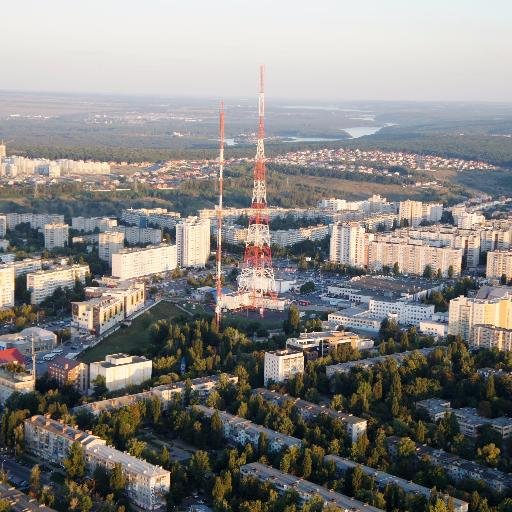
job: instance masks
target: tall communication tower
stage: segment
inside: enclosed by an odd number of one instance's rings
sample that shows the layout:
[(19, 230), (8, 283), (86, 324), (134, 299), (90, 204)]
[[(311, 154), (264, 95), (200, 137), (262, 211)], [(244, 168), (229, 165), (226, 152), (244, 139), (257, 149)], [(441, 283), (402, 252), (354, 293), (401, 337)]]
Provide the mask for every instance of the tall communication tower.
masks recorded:
[(220, 327), (222, 308), (222, 282), (221, 278), (222, 254), (222, 218), (223, 196), (223, 180), (224, 158), (224, 105), (222, 101), (220, 106), (219, 121), (220, 142), (219, 151), (219, 172), (218, 176), (219, 192), (219, 199), (217, 209), (217, 240), (216, 263), (216, 301), (215, 314), (217, 327)]
[(260, 83), (258, 109), (259, 119), (257, 146), (254, 169), (254, 178), (252, 202), (246, 241), (245, 246), (244, 260), (239, 280), (239, 293), (248, 295), (250, 307), (258, 308), (262, 311), (265, 298), (275, 298), (275, 281), (271, 255), (269, 221), (266, 192), (266, 172), (264, 146), (265, 129), (264, 122), (264, 67), (260, 65)]

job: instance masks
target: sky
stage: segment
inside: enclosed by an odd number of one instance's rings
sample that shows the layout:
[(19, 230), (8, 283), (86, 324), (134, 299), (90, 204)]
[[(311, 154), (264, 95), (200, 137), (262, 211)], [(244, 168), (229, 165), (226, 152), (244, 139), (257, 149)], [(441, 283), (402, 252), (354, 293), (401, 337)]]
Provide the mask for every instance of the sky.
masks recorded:
[(512, 34), (512, 2), (508, 0), (212, 0), (3, 0), (0, 13), (1, 22), (0, 39), (1, 59), (0, 90), (15, 90), (139, 94), (212, 97), (253, 97), (257, 87), (257, 66), (264, 62), (267, 72), (266, 97), (287, 100), (313, 100), (512, 101)]

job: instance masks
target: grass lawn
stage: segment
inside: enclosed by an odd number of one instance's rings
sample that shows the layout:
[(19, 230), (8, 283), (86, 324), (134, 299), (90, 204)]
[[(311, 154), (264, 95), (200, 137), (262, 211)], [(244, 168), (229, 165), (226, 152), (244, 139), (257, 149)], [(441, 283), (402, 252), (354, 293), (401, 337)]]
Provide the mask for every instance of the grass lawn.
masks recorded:
[(165, 301), (163, 301), (158, 304), (135, 319), (132, 323), (130, 327), (122, 327), (117, 331), (102, 341), (94, 347), (86, 351), (81, 355), (80, 360), (87, 363), (103, 360), (106, 355), (120, 352), (124, 352), (129, 354), (135, 350), (139, 351), (144, 349), (149, 346), (149, 328), (151, 324), (160, 319), (167, 319), (183, 315), (185, 314), (173, 304)]

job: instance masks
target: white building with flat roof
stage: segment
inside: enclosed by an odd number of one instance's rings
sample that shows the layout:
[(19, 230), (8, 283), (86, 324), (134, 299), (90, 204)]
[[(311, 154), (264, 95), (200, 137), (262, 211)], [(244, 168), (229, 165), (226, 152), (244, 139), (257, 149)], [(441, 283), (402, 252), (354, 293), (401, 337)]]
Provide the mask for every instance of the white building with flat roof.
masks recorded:
[(210, 220), (206, 218), (190, 217), (182, 220), (176, 226), (176, 236), (177, 262), (179, 267), (204, 267), (208, 260), (210, 253)]
[(73, 217), (71, 227), (76, 230), (86, 233), (91, 233), (97, 230), (101, 232), (108, 231), (114, 231), (117, 226), (117, 219), (113, 218), (105, 217)]
[(498, 250), (494, 251), (487, 252), (486, 275), (487, 279), (501, 279), (503, 275), (508, 283), (508, 281), (512, 280), (512, 250)]
[(34, 272), (27, 273), (27, 289), (31, 295), (31, 304), (38, 304), (48, 297), (52, 295), (57, 288), (72, 288), (77, 280), (84, 284), (87, 275), (90, 271), (89, 266), (85, 264), (76, 264), (69, 266), (59, 266), (46, 270), (41, 270)]
[(99, 376), (104, 377), (106, 386), (110, 392), (125, 388), (132, 385), (138, 385), (150, 379), (152, 374), (152, 361), (142, 356), (131, 356), (121, 353), (106, 356), (104, 361), (90, 363), (89, 372), (90, 370), (90, 382), (92, 386), (95, 379)]
[(53, 250), (54, 248), (65, 247), (69, 244), (69, 225), (62, 223), (54, 223), (50, 224), (45, 224), (44, 229), (44, 242), (45, 248), (49, 250)]
[(123, 232), (113, 231), (107, 231), (99, 233), (98, 238), (98, 248), (99, 258), (107, 262), (112, 266), (112, 255), (118, 252), (124, 248), (124, 244), (125, 236)]
[(291, 378), (296, 374), (304, 372), (304, 355), (302, 351), (287, 349), (280, 350), (265, 352), (264, 363), (264, 384), (265, 386), (270, 382), (282, 382)]
[(148, 246), (144, 248), (125, 248), (112, 255), (112, 276), (124, 280), (141, 277), (149, 275), (172, 271), (177, 267), (176, 245), (164, 244), (156, 246)]
[(365, 228), (359, 222), (337, 222), (332, 227), (332, 231), (330, 243), (330, 261), (355, 267), (366, 267), (368, 264), (368, 252), (369, 242), (373, 239), (374, 235), (366, 232)]
[(14, 306), (15, 299), (14, 295), (15, 287), (15, 272), (13, 267), (9, 265), (4, 266), (0, 266), (0, 308), (10, 308)]

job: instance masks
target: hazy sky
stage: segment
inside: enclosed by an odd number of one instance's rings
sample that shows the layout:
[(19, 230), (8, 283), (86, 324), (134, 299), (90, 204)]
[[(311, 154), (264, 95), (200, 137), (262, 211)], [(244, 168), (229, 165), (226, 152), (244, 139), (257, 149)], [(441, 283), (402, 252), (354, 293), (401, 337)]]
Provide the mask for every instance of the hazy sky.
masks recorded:
[(0, 38), (1, 58), (0, 89), (184, 95), (219, 97), (252, 96), (257, 88), (257, 65), (264, 62), (267, 67), (267, 94), (270, 98), (342, 100), (373, 99), (396, 100), (473, 100), (512, 101), (512, 0), (108, 0), (2, 0)]

